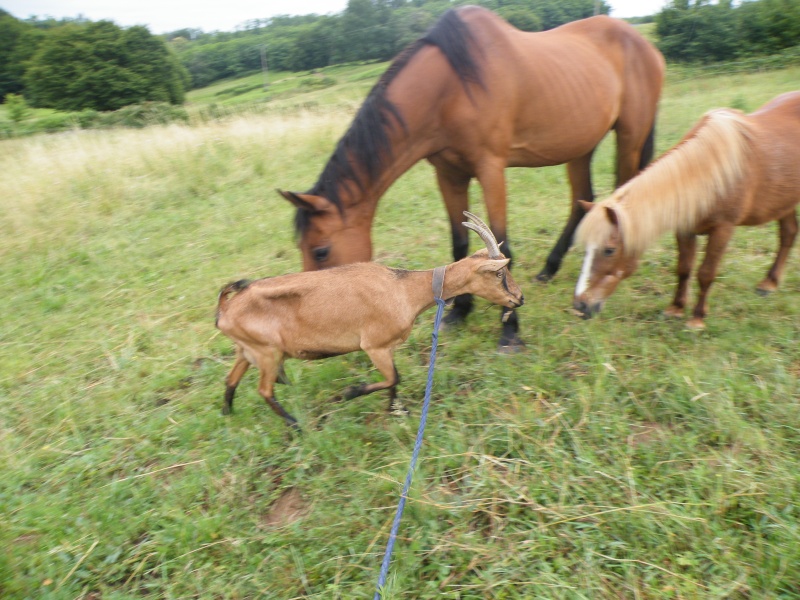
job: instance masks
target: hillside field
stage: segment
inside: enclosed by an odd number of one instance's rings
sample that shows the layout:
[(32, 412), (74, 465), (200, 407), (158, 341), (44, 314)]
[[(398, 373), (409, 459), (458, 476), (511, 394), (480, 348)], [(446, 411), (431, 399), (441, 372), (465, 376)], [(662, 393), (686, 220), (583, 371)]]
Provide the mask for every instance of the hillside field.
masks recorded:
[[(396, 357), (408, 418), (387, 415), (385, 393), (333, 405), (327, 400), (355, 381), (379, 377), (364, 354), (286, 365), (291, 385), (277, 387), (278, 398), (306, 431), (294, 437), (257, 395), (255, 370), (242, 381), (232, 417), (220, 415), (225, 375), (232, 362), (232, 344), (213, 327), (217, 290), (228, 281), (298, 271), (300, 262), (292, 231), (293, 208), (274, 191), (309, 189), (381, 67), (363, 65), (331, 75), (326, 87), (275, 82), (268, 102), (226, 118), (135, 130), (81, 131), (0, 141), (0, 293), (6, 307), (0, 335), (0, 597), (15, 599), (372, 599), (384, 547), (414, 442), (425, 384), (434, 310), (424, 313)], [(707, 331), (697, 333), (661, 316), (674, 291), (675, 243), (664, 237), (647, 252), (638, 273), (622, 284), (597, 318), (583, 322), (569, 310), (582, 256), (573, 250), (550, 285), (534, 281), (567, 216), (568, 192), (564, 167), (507, 170), (510, 232), (515, 254), (514, 276), (525, 292), (526, 304), (519, 312), (526, 351), (509, 357), (496, 353), (500, 310), (479, 300), (465, 327), (441, 334), (427, 433), (393, 559), (385, 599), (800, 599), (800, 254), (793, 253), (780, 291), (764, 299), (753, 292), (775, 257), (776, 225), (737, 230), (711, 294)], [(391, 266), (425, 270), (450, 261), (450, 233), (431, 167), (423, 161), (396, 182), (380, 203), (373, 236), (377, 260)], [(777, 94), (798, 88), (800, 67), (750, 74), (693, 74), (671, 67), (657, 126), (657, 155), (666, 150), (707, 110), (725, 105), (752, 111)], [(612, 190), (613, 140), (606, 140), (594, 159), (595, 191), (602, 198)], [(198, 113), (227, 96), (220, 87), (191, 93), (189, 110)], [(485, 216), (477, 185), (472, 188), (474, 210)], [(244, 96), (255, 82), (231, 82)]]

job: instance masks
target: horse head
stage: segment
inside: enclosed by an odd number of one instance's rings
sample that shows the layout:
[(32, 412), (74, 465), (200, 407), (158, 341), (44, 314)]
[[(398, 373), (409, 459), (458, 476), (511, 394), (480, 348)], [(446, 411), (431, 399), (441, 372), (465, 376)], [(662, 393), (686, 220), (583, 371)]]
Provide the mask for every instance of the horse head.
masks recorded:
[(371, 217), (350, 209), (346, 218), (342, 209), (323, 196), (308, 194), (302, 194), (278, 190), (280, 194), (297, 208), (295, 224), (298, 235), (298, 246), (302, 254), (303, 266), (304, 271), (320, 270), (344, 264), (370, 261), (372, 256), (372, 248), (370, 231)]
[[(575, 291), (573, 307), (582, 314), (583, 318), (588, 319), (601, 310), (605, 301), (614, 291), (619, 283), (633, 273), (638, 265), (638, 258), (625, 251), (624, 242), (620, 227), (619, 215), (616, 209), (605, 204), (596, 208), (594, 204), (581, 200), (579, 202), (587, 212), (592, 211), (584, 220), (580, 227), (579, 236), (585, 240), (586, 250), (581, 273)], [(596, 230), (587, 236), (587, 228)]]

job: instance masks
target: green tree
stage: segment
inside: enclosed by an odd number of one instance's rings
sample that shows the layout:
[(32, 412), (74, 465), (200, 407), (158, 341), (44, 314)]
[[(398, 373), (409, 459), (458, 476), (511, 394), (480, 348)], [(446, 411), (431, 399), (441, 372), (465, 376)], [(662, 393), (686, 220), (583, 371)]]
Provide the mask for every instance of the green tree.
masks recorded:
[(25, 75), (26, 95), (33, 106), (70, 110), (92, 109), (103, 111), (115, 110), (127, 105), (150, 101), (159, 101), (179, 104), (183, 102), (189, 76), (162, 40), (154, 36), (144, 27), (121, 28), (111, 22), (102, 21), (88, 24), (70, 24), (50, 30), (31, 59)]
[(31, 26), (17, 19), (0, 9), (0, 98), (4, 97), (9, 93), (17, 93), (23, 90), (24, 63), (30, 56), (35, 49), (42, 34)]
[(696, 0), (692, 5), (686, 0), (675, 0), (656, 16), (656, 30), (659, 37), (658, 46), (668, 59), (693, 62), (709, 62), (727, 60), (735, 57), (741, 43), (738, 34), (737, 16), (729, 0), (724, 0), (716, 4), (710, 4), (708, 0)]

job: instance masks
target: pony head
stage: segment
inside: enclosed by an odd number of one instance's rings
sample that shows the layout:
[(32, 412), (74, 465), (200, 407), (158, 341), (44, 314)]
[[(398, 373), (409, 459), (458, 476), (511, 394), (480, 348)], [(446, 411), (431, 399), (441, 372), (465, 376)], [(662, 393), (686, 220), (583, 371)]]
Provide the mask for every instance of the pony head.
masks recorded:
[(581, 273), (575, 290), (573, 307), (582, 314), (583, 318), (588, 319), (601, 310), (605, 301), (614, 291), (619, 283), (633, 273), (638, 265), (638, 255), (625, 250), (622, 223), (625, 217), (623, 210), (607, 201), (595, 205), (581, 200), (580, 204), (588, 213), (578, 229), (577, 238), (586, 250)]
[(297, 208), (295, 223), (298, 234), (298, 246), (301, 251), (304, 271), (313, 271), (356, 262), (365, 262), (371, 260), (372, 250), (370, 230), (371, 217), (356, 210), (350, 210), (346, 220), (341, 208), (323, 196), (310, 194), (302, 194), (279, 190), (280, 194)]

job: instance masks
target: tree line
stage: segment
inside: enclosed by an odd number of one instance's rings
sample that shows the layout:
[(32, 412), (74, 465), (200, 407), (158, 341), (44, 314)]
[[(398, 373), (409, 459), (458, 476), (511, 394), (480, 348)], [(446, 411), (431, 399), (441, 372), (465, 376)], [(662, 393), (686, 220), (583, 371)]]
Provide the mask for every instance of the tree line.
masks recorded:
[(656, 15), (655, 20), (659, 47), (668, 60), (684, 62), (708, 63), (776, 53), (787, 48), (800, 44), (800, 0), (750, 0), (734, 5), (732, 0), (721, 0), (712, 4), (710, 0), (673, 0), (668, 6)]
[[(389, 60), (408, 44), (422, 35), (446, 10), (469, 0), (350, 0), (344, 12), (331, 15), (280, 16), (249, 21), (234, 32), (207, 32), (186, 28), (161, 36), (152, 35), (145, 26), (122, 28), (109, 21), (92, 22), (84, 19), (17, 19), (0, 8), (0, 101), (9, 94), (22, 95), (29, 105), (71, 111), (86, 110), (109, 111), (144, 102), (182, 104), (187, 89), (201, 87), (222, 79), (237, 77), (265, 68), (276, 71), (305, 71), (347, 62)], [(704, 63), (772, 53), (800, 44), (800, 0), (746, 0), (735, 5), (731, 0), (673, 0), (661, 12), (641, 21), (654, 20), (659, 47), (669, 60)], [(596, 14), (609, 14), (610, 6), (599, 0), (472, 0), (496, 12), (521, 30), (541, 31)]]
[(149, 101), (182, 105), (190, 80), (188, 73), (163, 39), (150, 33), (146, 27), (137, 26), (124, 29), (109, 21), (92, 22), (82, 19), (52, 20), (18, 20), (0, 9), (0, 98), (6, 98), (8, 94), (23, 94), (28, 104), (37, 107), (47, 107), (65, 111), (84, 110), (111, 111), (130, 105)]
[[(209, 33), (188, 29), (176, 31), (167, 36), (191, 76), (193, 86), (201, 87), (219, 79), (239, 76), (266, 66), (277, 71), (299, 71), (316, 69), (335, 64), (357, 61), (385, 61), (393, 57), (408, 44), (422, 36), (441, 14), (459, 3), (445, 0), (350, 0), (344, 12), (332, 15), (277, 16), (269, 19), (248, 21), (238, 32)], [(527, 31), (540, 31), (595, 14), (608, 14), (610, 8), (605, 2), (597, 0), (479, 0), (471, 4), (479, 4), (496, 12), (517, 27)]]

